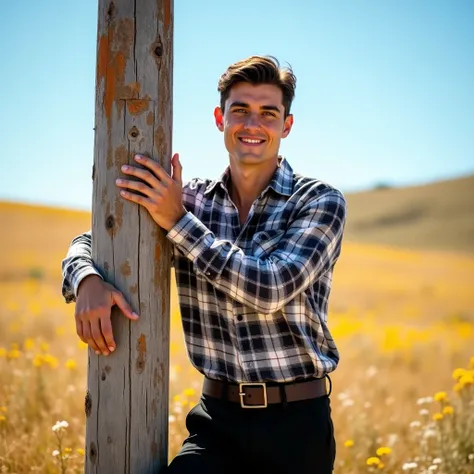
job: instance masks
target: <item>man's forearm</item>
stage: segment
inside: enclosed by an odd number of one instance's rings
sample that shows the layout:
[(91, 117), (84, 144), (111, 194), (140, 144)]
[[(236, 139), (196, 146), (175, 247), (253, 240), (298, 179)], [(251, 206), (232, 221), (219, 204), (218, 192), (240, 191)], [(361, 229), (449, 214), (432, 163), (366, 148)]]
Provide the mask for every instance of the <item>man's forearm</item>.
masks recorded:
[(63, 277), (62, 288), (62, 293), (67, 304), (75, 301), (77, 296), (77, 292), (79, 285), (84, 278), (90, 275), (96, 275), (102, 278), (99, 272), (94, 266), (92, 259), (92, 249), (91, 230), (73, 238), (66, 257), (62, 262), (62, 273)]

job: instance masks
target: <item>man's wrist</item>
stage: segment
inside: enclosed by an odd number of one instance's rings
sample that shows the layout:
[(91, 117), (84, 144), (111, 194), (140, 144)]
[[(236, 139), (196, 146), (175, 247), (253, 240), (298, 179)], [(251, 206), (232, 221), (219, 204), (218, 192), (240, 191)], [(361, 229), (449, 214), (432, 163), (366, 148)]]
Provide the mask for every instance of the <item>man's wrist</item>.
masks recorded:
[(81, 287), (83, 287), (85, 282), (91, 283), (96, 279), (103, 281), (103, 280), (99, 275), (95, 274), (88, 274), (90, 275), (86, 275), (79, 283), (77, 289), (77, 296), (79, 296), (79, 294)]

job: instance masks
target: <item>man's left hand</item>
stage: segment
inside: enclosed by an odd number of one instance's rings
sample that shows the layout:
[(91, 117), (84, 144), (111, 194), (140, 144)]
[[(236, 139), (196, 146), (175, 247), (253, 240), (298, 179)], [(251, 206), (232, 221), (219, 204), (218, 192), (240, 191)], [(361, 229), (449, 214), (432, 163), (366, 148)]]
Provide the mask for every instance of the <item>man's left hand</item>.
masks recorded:
[[(158, 225), (168, 232), (187, 212), (182, 203), (182, 168), (179, 158), (179, 154), (174, 154), (171, 161), (172, 169), (172, 177), (155, 161), (142, 155), (135, 155), (135, 161), (146, 168), (144, 169), (129, 165), (122, 166), (121, 171), (126, 174), (140, 179), (142, 181), (135, 181), (124, 179), (117, 179), (116, 184), (121, 188), (127, 188), (120, 191), (121, 196), (131, 202), (136, 203), (146, 208), (153, 219)], [(137, 191), (143, 195), (131, 192), (131, 190)]]

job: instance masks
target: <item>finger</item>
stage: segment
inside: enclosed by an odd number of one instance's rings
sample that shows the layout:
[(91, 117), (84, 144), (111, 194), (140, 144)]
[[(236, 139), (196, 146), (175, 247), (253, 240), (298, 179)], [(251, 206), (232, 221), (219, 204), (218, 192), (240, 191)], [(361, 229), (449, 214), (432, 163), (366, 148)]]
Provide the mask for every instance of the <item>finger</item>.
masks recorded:
[(140, 164), (141, 164), (152, 171), (154, 175), (158, 177), (160, 181), (161, 181), (167, 186), (171, 185), (172, 180), (170, 176), (163, 168), (158, 162), (142, 155), (135, 155), (135, 160)]
[(179, 159), (179, 154), (177, 153), (173, 156), (172, 160), (173, 168), (173, 172), (172, 179), (177, 182), (182, 184), (182, 167), (181, 163)]
[(101, 353), (97, 345), (92, 337), (91, 329), (90, 327), (90, 323), (86, 320), (83, 324), (83, 333), (85, 341), (95, 352), (96, 354), (100, 354)]
[(101, 331), (108, 349), (109, 349), (110, 353), (114, 351), (116, 347), (115, 342), (113, 336), (112, 326), (110, 317), (104, 316), (104, 317), (100, 319), (100, 321)]
[(80, 339), (85, 343), (87, 343), (87, 342), (84, 337), (83, 332), (82, 322), (77, 318), (75, 318), (76, 328), (76, 332)]
[(94, 320), (90, 322), (92, 336), (95, 342), (102, 354), (106, 355), (110, 354), (100, 328), (99, 319)]
[(137, 313), (133, 312), (133, 310), (124, 297), (122, 293), (121, 293), (117, 291), (112, 293), (113, 302), (117, 305), (127, 318), (131, 319), (132, 320), (137, 320), (139, 317)]
[(120, 195), (127, 200), (141, 205), (147, 209), (154, 203), (149, 199), (131, 192), (123, 190), (120, 190)]
[(116, 182), (117, 186), (123, 188), (127, 188), (128, 190), (132, 190), (137, 191), (141, 193), (146, 196), (151, 197), (158, 192), (158, 188), (162, 188), (164, 186), (155, 179), (158, 183), (156, 188), (153, 188), (142, 182), (123, 179), (117, 179)]
[(155, 174), (145, 169), (134, 166), (126, 165), (121, 166), (121, 171), (125, 174), (137, 177), (147, 183), (152, 188), (161, 186), (160, 185), (164, 185), (160, 181)]

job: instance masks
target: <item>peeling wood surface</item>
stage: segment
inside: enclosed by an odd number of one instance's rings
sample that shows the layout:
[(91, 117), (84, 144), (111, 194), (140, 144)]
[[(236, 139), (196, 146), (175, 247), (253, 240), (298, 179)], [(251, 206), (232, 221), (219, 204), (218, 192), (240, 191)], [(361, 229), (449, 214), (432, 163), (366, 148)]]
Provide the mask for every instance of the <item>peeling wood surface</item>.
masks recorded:
[(133, 159), (135, 153), (145, 154), (157, 160), (170, 173), (172, 118), (173, 16), (173, 0), (99, 0), (97, 50), (93, 196), (93, 258), (106, 279), (122, 291), (134, 310), (140, 314), (140, 320), (132, 323), (114, 307), (112, 321), (117, 350), (106, 358), (89, 352), (88, 389), (85, 401), (86, 423), (86, 454), (85, 473), (96, 474), (118, 473), (135, 474), (159, 473), (167, 463), (168, 425), (170, 261), (171, 249), (163, 230), (156, 225), (145, 210), (120, 198), (115, 179), (121, 175), (120, 168), (123, 164), (137, 164)]

